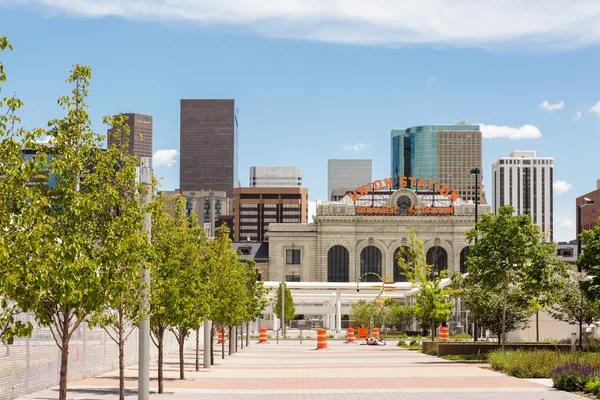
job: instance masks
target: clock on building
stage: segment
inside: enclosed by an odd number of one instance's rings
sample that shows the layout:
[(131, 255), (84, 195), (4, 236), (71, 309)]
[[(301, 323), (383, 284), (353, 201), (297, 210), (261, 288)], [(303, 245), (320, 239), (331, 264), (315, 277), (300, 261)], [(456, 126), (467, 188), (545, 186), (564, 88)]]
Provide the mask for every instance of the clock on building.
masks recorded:
[(407, 214), (408, 211), (412, 205), (412, 201), (409, 196), (404, 195), (400, 195), (396, 201), (396, 205), (399, 213), (402, 214)]

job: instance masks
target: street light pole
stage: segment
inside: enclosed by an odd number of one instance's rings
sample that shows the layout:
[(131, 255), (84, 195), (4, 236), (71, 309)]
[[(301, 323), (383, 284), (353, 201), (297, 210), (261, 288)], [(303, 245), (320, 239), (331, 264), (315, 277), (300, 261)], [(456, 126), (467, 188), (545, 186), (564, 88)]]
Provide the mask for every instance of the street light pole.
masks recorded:
[(282, 338), (284, 338), (285, 334), (285, 287), (285, 283), (281, 282), (281, 314), (282, 334)]
[(577, 205), (577, 260), (578, 258), (577, 267), (579, 273), (582, 269), (579, 260), (581, 254), (581, 240), (580, 236), (582, 232), (582, 226), (581, 209), (586, 206), (594, 203), (594, 201), (588, 198), (583, 198), (583, 204)]
[[(141, 290), (142, 294), (140, 309), (144, 314), (144, 318), (140, 321), (139, 328), (139, 343), (138, 366), (138, 400), (149, 400), (149, 373), (150, 351), (149, 345), (150, 337), (149, 297), (150, 287), (150, 273), (146, 264), (143, 269)], [(139, 169), (139, 181), (144, 185), (143, 204), (148, 205), (152, 199), (152, 161), (151, 157), (141, 157), (141, 165)], [(147, 233), (148, 237), (148, 242), (151, 243), (151, 213), (146, 211), (144, 221), (144, 229)]]
[[(470, 170), (470, 174), (475, 175), (475, 229), (477, 230), (478, 215), (479, 193), (479, 188), (478, 177), (480, 173), (480, 169), (477, 167)], [(475, 244), (477, 241), (477, 235), (475, 238)]]

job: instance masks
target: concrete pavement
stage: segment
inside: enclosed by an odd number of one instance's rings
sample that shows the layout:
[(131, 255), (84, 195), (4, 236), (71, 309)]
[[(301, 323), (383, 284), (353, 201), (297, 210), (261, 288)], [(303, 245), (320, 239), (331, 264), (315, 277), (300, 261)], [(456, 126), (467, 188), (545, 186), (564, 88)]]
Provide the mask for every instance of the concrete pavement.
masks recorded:
[[(340, 341), (329, 341), (329, 349), (316, 351), (316, 340), (304, 340), (301, 346), (297, 340), (281, 340), (278, 346), (272, 338), (268, 344), (256, 344), (257, 340), (252, 340), (251, 346), (223, 360), (219, 353), (215, 354), (215, 365), (209, 369), (196, 372), (194, 368), (194, 352), (186, 352), (186, 380), (178, 380), (178, 357), (170, 357), (165, 360), (165, 394), (152, 394), (152, 400), (167, 398), (175, 400), (206, 398), (213, 400), (239, 400), (262, 399), (272, 400), (295, 399), (413, 399), (417, 400), (434, 399), (581, 399), (581, 397), (549, 388), (546, 381), (533, 381), (509, 377), (487, 369), (484, 365), (455, 363), (396, 347), (394, 341), (386, 346), (347, 345)], [(100, 376), (69, 383), (69, 398), (83, 400), (114, 399), (118, 392), (118, 375), (116, 371)], [(126, 369), (128, 399), (136, 399), (136, 367)], [(27, 396), (21, 399), (57, 399), (56, 387)], [(156, 390), (156, 363), (151, 364), (151, 389)]]

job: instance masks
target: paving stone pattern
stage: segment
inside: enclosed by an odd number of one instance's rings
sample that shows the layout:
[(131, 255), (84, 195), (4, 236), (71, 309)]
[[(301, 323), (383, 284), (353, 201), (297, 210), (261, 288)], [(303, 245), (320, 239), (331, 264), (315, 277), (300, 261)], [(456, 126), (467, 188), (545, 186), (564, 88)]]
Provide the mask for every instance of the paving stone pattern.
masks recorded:
[[(249, 347), (222, 360), (219, 352), (215, 354), (216, 366), (196, 372), (194, 366), (195, 352), (186, 351), (186, 380), (178, 380), (178, 358), (170, 357), (166, 359), (165, 377), (165, 395), (152, 394), (150, 399), (169, 399), (176, 400), (206, 398), (213, 400), (280, 400), (323, 399), (332, 400), (379, 399), (383, 400), (394, 399), (464, 399), (536, 399), (540, 400), (569, 399), (581, 399), (581, 397), (549, 388), (546, 381), (533, 381), (509, 377), (487, 369), (485, 365), (459, 363), (443, 360), (396, 347), (391, 343), (386, 346), (349, 345), (339, 341), (329, 341), (329, 349), (316, 351), (316, 340), (305, 340), (301, 346), (297, 340), (282, 340), (278, 346), (273, 339), (269, 344), (257, 344), (254, 339)], [(118, 386), (118, 375), (115, 371), (99, 376), (69, 383), (69, 399), (115, 399)], [(136, 399), (137, 371), (135, 366), (126, 370), (127, 399)], [(56, 387), (27, 396), (21, 399), (51, 399), (57, 397)], [(151, 389), (156, 390), (156, 363), (151, 365)]]

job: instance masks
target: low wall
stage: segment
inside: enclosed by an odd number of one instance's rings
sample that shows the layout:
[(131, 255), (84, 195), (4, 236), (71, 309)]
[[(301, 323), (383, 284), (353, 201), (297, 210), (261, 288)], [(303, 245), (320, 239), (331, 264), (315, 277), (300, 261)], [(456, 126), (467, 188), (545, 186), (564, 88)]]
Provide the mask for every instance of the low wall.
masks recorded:
[[(438, 356), (451, 355), (481, 354), (493, 351), (500, 348), (497, 343), (473, 342), (468, 343), (437, 343), (438, 347)], [(569, 344), (532, 343), (507, 343), (504, 347), (505, 350), (546, 350), (571, 351), (571, 345)], [(425, 351), (424, 346), (423, 349)]]

